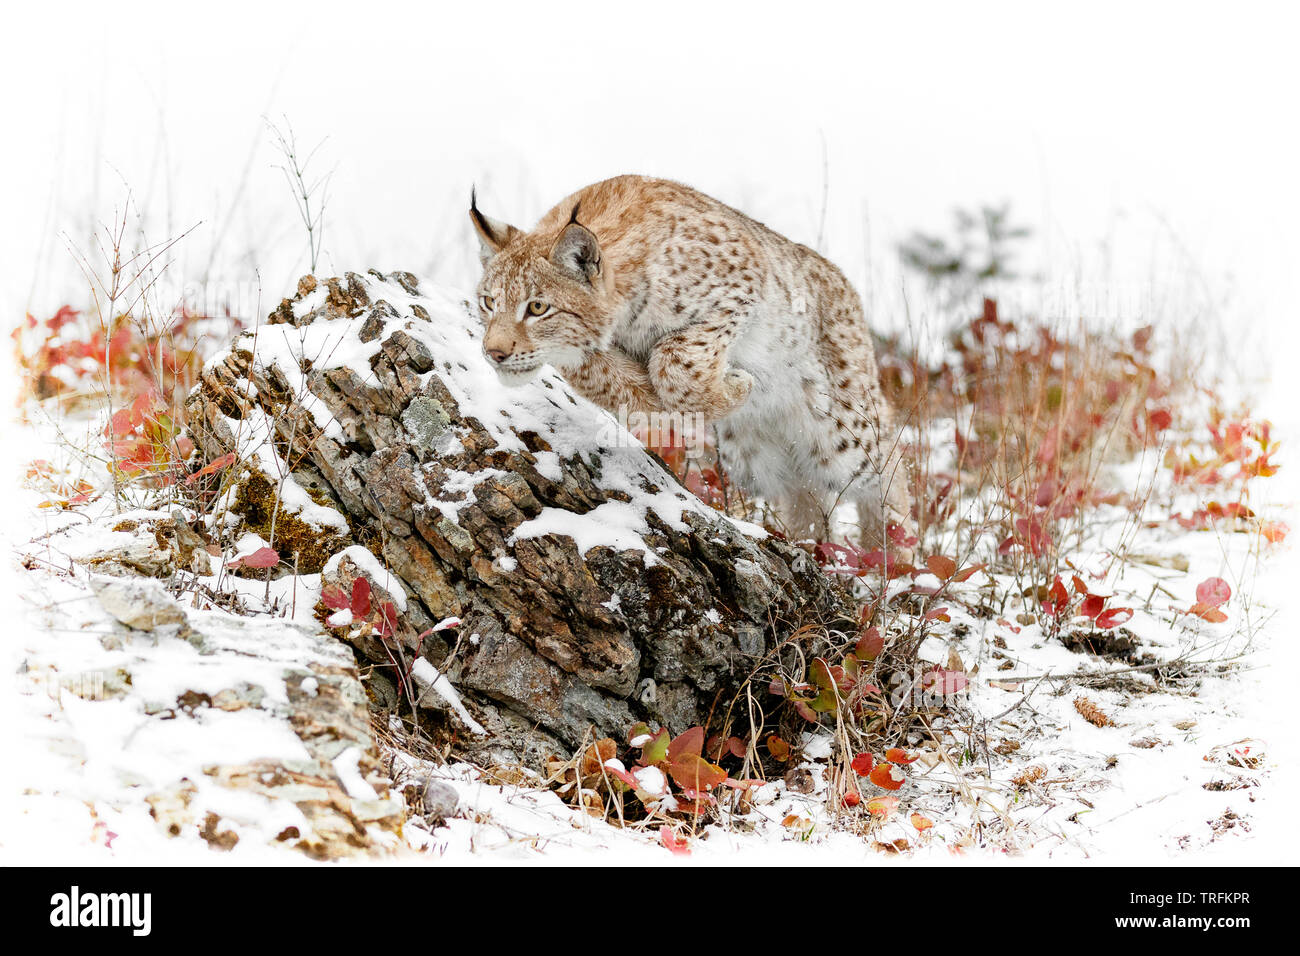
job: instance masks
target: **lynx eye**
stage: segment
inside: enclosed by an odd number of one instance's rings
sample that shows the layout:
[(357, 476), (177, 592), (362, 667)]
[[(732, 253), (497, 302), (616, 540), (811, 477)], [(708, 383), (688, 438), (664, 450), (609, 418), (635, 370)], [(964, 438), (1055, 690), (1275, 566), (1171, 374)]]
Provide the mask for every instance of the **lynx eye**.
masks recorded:
[(491, 312), (494, 307), (494, 300), (492, 296), (484, 295), (480, 297), (479, 303), (482, 309), (487, 312)]
[(528, 303), (526, 310), (528, 315), (534, 317), (538, 317), (549, 311), (549, 306), (544, 302), (533, 300)]

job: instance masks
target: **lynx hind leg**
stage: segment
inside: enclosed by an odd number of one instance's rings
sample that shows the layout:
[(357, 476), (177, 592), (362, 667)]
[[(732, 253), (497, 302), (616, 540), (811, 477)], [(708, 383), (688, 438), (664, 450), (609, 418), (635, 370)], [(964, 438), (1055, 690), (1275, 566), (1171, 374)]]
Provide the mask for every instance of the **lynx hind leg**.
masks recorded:
[(800, 490), (790, 494), (780, 502), (779, 513), (787, 537), (792, 541), (801, 541), (811, 539), (815, 541), (829, 541), (828, 519), (820, 496), (809, 490)]
[(880, 549), (886, 550), (892, 558), (904, 563), (910, 563), (914, 556), (912, 548), (889, 540), (888, 529), (890, 525), (898, 525), (908, 539), (915, 536), (914, 524), (911, 517), (911, 498), (909, 490), (909, 475), (905, 463), (895, 454), (889, 460), (879, 476), (873, 476), (865, 486), (857, 504), (862, 547), (869, 551)]

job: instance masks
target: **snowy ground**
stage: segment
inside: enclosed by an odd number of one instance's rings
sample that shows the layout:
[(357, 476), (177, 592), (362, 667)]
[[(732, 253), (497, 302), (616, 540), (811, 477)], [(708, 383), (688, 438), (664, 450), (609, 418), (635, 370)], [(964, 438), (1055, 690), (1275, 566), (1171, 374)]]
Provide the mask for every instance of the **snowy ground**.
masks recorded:
[[(376, 835), (375, 854), (413, 862), (620, 862), (855, 862), (891, 859), (992, 861), (1177, 863), (1288, 860), (1296, 839), (1290, 818), (1296, 764), (1286, 708), (1295, 659), (1294, 556), (1291, 542), (1265, 547), (1256, 535), (1184, 530), (1169, 522), (1134, 532), (1127, 511), (1100, 511), (1089, 539), (1070, 558), (1096, 591), (1139, 612), (1126, 626), (1137, 639), (1139, 657), (1196, 664), (1185, 680), (1155, 683), (1151, 670), (1068, 650), (1035, 623), (1017, 624), (1015, 604), (991, 618), (967, 613), (988, 593), (1005, 593), (1011, 582), (977, 574), (953, 593), (949, 621), (933, 629), (921, 657), (963, 669), (972, 676), (964, 704), (931, 724), (932, 736), (906, 741), (916, 754), (896, 812), (882, 824), (831, 805), (822, 775), (833, 749), (830, 733), (807, 734), (800, 743), (811, 791), (802, 794), (778, 779), (756, 790), (752, 808), (689, 835), (689, 857), (667, 853), (655, 826), (618, 828), (577, 810), (540, 786), (493, 784), (468, 765), (434, 766), (391, 752), (394, 794), (408, 784), (435, 794), (401, 827), (402, 843)], [(307, 862), (276, 841), (289, 828), (308, 826), (290, 800), (229, 788), (215, 769), (269, 761), (294, 769), (315, 758), (286, 724), (291, 688), (315, 693), (314, 666), (333, 667), (351, 652), (323, 636), (311, 615), (321, 583), (315, 575), (263, 584), (214, 572), (203, 580), (214, 592), (235, 591), (252, 617), (188, 607), (182, 624), (142, 631), (124, 627), (92, 589), (86, 559), (140, 539), (113, 527), (148, 515), (106, 513), (103, 503), (64, 510), (40, 507), (47, 495), (24, 489), (13, 498), (8, 533), (11, 626), (0, 639), (18, 694), (6, 694), (5, 777), (0, 846), (7, 861), (119, 863)], [(325, 770), (356, 805), (384, 813), (377, 780), (358, 771), (356, 754), (342, 747)], [(1216, 575), (1232, 586), (1226, 622), (1211, 625), (1178, 613), (1193, 604), (1197, 583)], [(1259, 514), (1296, 523), (1282, 508), (1296, 500), (1293, 468), (1284, 467), (1251, 504)], [(199, 822), (169, 836), (155, 803), (186, 788)], [(57, 438), (41, 423), (20, 438), (46, 446), (29, 457), (61, 458)], [(220, 699), (244, 701), (229, 707), (177, 708), (188, 693)], [(1112, 723), (1096, 727), (1080, 712), (1082, 697)], [(228, 854), (214, 852), (226, 832), (240, 837)], [(200, 833), (205, 812), (217, 814), (219, 830)], [(920, 834), (910, 820), (922, 813), (934, 826)], [(1146, 559), (1109, 562), (1112, 550)], [(1277, 430), (1285, 439), (1297, 423), (1280, 420)]]
[[(1076, 683), (1010, 682), (1016, 675), (1125, 670), (1044, 640), (1037, 625), (1012, 632), (954, 612), (952, 624), (971, 626), (966, 638), (954, 644), (967, 666), (978, 660), (982, 672), (972, 683), (969, 715), (951, 721), (939, 738), (957, 742), (986, 735), (995, 755), (961, 767), (922, 747), (896, 814), (866, 837), (851, 832), (842, 815), (828, 810), (824, 786), (809, 794), (794, 793), (780, 780), (759, 789), (753, 812), (705, 829), (690, 847), (698, 862), (849, 863), (890, 856), (883, 844), (906, 840), (910, 859), (988, 861), (1186, 864), (1220, 861), (1263, 863), (1290, 860), (1295, 843), (1291, 765), (1282, 716), (1291, 649), (1281, 646), (1296, 623), (1285, 603), (1288, 561), (1279, 561), (1254, 582), (1248, 625), (1244, 611), (1210, 634), (1208, 627), (1182, 634), (1154, 615), (1138, 630), (1143, 648), (1164, 659), (1212, 660), (1242, 654), (1231, 672), (1195, 681), (1183, 691), (1157, 690), (1146, 673), (1123, 674), (1124, 685), (1080, 688)], [(581, 859), (591, 850), (613, 850), (631, 863), (656, 860), (643, 849), (655, 832), (632, 836), (567, 807), (552, 793), (484, 784), (470, 767), (411, 768), (452, 784), (460, 794), (465, 816), (431, 832), (417, 819), (407, 824), (412, 844), (440, 858)], [(1189, 557), (1190, 574), (1130, 569), (1126, 586), (1145, 592), (1158, 580), (1188, 605), (1199, 568), (1211, 573), (1250, 562), (1228, 539), (1183, 534), (1146, 543)], [(830, 734), (804, 737), (806, 764), (817, 782), (831, 750)], [(1077, 712), (1073, 702), (1081, 693), (1100, 707), (1116, 726), (1095, 727)], [(1000, 636), (1013, 669), (1000, 673), (987, 653)], [(908, 818), (917, 811), (934, 821), (934, 828), (920, 837)], [(1025, 788), (1011, 782), (1031, 767), (1043, 767), (1043, 777)]]

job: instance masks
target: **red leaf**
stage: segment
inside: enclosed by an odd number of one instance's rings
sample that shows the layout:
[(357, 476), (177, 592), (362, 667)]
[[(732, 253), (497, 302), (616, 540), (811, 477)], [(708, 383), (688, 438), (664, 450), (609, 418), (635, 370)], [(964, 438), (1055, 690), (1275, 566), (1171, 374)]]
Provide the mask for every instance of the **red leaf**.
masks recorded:
[(924, 689), (946, 696), (957, 693), (967, 686), (968, 678), (964, 672), (956, 670), (944, 670), (937, 665), (924, 675), (922, 685)]
[(868, 776), (869, 780), (878, 787), (887, 790), (898, 790), (906, 781), (906, 777), (893, 763), (884, 763), (876, 766)]
[(321, 601), (328, 609), (337, 610), (350, 609), (350, 601), (348, 596), (341, 588), (336, 585), (329, 585), (322, 589), (321, 596)]
[(149, 418), (154, 409), (154, 395), (152, 391), (147, 391), (136, 398), (131, 407), (132, 417), (137, 424), (141, 423), (147, 418)]
[(926, 559), (926, 566), (928, 570), (941, 580), (946, 580), (952, 577), (957, 569), (957, 563), (951, 558), (940, 555), (932, 555)]
[(707, 761), (697, 753), (687, 752), (670, 759), (669, 774), (683, 789), (701, 792), (720, 785), (727, 779), (727, 773), (721, 768)]
[(844, 794), (843, 801), (843, 805), (847, 808), (853, 808), (859, 805), (861, 798), (860, 794), (856, 791), (849, 791)]
[(1105, 608), (1105, 604), (1106, 598), (1098, 595), (1089, 594), (1082, 603), (1080, 610), (1080, 614), (1086, 617), (1094, 619), (1101, 615)]
[(661, 845), (675, 855), (690, 856), (690, 850), (688, 844), (678, 838), (676, 833), (671, 826), (662, 825), (659, 832)]
[(854, 756), (850, 764), (855, 773), (861, 776), (868, 776), (872, 771), (874, 764), (874, 757), (868, 752), (861, 752)]
[(860, 660), (873, 661), (878, 657), (883, 650), (884, 644), (883, 636), (877, 627), (871, 627), (861, 635), (856, 644), (854, 653)]
[(280, 558), (278, 552), (268, 547), (262, 547), (250, 554), (235, 558), (227, 563), (227, 567), (269, 568), (278, 565)]
[(1113, 608), (1098, 615), (1095, 622), (1100, 629), (1109, 629), (1125, 623), (1135, 615), (1131, 608)]
[(269, 547), (264, 547), (258, 549), (251, 554), (243, 558), (244, 566), (254, 568), (268, 568), (276, 566), (280, 562), (280, 557), (277, 551)]
[(1229, 618), (1223, 611), (1216, 607), (1202, 602), (1197, 602), (1189, 609), (1187, 613), (1197, 616), (1211, 623), (1222, 623)]
[(980, 563), (968, 567), (962, 570), (953, 576), (952, 581), (956, 583), (960, 583), (966, 581), (975, 573), (985, 568), (986, 564)]
[(891, 796), (879, 796), (868, 801), (867, 806), (868, 811), (873, 815), (887, 818), (892, 814), (899, 804), (899, 798)]
[(1041, 482), (1036, 490), (1034, 503), (1038, 507), (1045, 507), (1051, 503), (1058, 494), (1058, 490), (1056, 482), (1053, 479), (1049, 478)]
[(925, 816), (919, 813), (911, 813), (910, 822), (918, 831), (923, 832), (933, 827), (933, 822)]
[(792, 704), (797, 714), (807, 721), (815, 724), (819, 722), (819, 717), (817, 712), (810, 707), (808, 703), (802, 700), (794, 700)]
[(1261, 523), (1260, 531), (1267, 541), (1274, 544), (1281, 542), (1286, 536), (1290, 530), (1288, 525), (1283, 522), (1273, 521)]
[(1065, 609), (1069, 602), (1069, 595), (1059, 576), (1056, 576), (1046, 598), (1042, 603), (1044, 610), (1054, 616), (1059, 616)]
[(388, 637), (393, 635), (398, 617), (398, 613), (392, 602), (384, 602), (380, 609), (375, 628), (380, 637)]
[(132, 408), (120, 409), (113, 414), (106, 433), (115, 437), (121, 437), (131, 434), (139, 423), (134, 417)]
[(885, 759), (891, 763), (905, 765), (912, 763), (919, 757), (919, 754), (909, 757), (904, 749), (900, 748), (889, 748), (885, 753)]
[(371, 587), (369, 581), (363, 577), (359, 577), (354, 580), (352, 587), (350, 607), (354, 620), (362, 620), (369, 616)]
[(894, 523), (890, 523), (887, 527), (886, 532), (890, 541), (901, 548), (910, 548), (914, 546), (918, 543), (918, 538), (908, 533), (901, 525)]
[(790, 745), (777, 735), (771, 735), (767, 738), (766, 745), (768, 750), (772, 757), (777, 760), (783, 762), (787, 761), (790, 756)]
[(614, 767), (602, 765), (604, 772), (613, 776), (629, 788), (635, 789), (640, 785), (633, 774), (625, 770)]
[(886, 568), (886, 573), (889, 580), (894, 580), (901, 577), (914, 574), (917, 570), (914, 566), (904, 563), (894, 563), (892, 556)]
[(185, 478), (185, 483), (190, 484), (200, 478), (229, 466), (235, 462), (236, 458), (235, 453), (229, 453), (219, 457)]
[(724, 752), (724, 739), (719, 733), (708, 737), (704, 746), (703, 753), (709, 760), (714, 761), (720, 760)]
[(1230, 599), (1232, 591), (1227, 582), (1218, 577), (1211, 577), (1198, 584), (1196, 591), (1197, 601), (1215, 607), (1222, 605)]
[(685, 732), (672, 740), (668, 747), (667, 758), (670, 762), (674, 762), (681, 756), (690, 754), (697, 756), (701, 755), (705, 739), (704, 730), (700, 725), (689, 729)]
[(936, 620), (944, 622), (950, 622), (951, 618), (947, 612), (949, 608), (945, 607), (936, 608), (926, 612), (923, 616), (925, 620)]

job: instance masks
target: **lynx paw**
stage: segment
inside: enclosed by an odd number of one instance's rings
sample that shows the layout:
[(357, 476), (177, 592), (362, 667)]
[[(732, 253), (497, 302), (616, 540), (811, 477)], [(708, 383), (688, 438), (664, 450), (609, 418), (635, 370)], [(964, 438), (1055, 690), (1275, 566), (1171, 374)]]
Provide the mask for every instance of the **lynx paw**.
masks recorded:
[(737, 369), (731, 369), (726, 374), (723, 380), (722, 387), (724, 398), (724, 407), (721, 414), (726, 414), (741, 406), (747, 399), (754, 384), (754, 380), (751, 374), (745, 371)]

